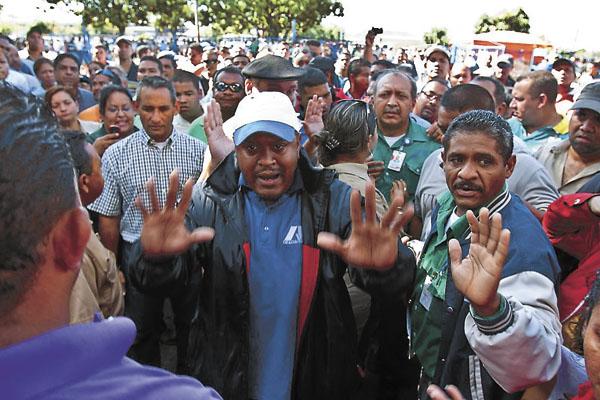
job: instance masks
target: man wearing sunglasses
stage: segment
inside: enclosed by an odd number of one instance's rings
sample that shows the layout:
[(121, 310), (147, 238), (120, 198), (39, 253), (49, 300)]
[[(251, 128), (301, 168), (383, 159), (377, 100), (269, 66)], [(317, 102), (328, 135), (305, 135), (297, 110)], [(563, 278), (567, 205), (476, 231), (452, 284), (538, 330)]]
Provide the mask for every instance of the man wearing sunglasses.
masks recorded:
[(213, 97), (219, 105), (223, 121), (226, 121), (234, 115), (237, 109), (238, 104), (246, 95), (244, 88), (244, 78), (239, 68), (233, 66), (229, 66), (217, 71), (213, 79)]
[[(223, 121), (226, 121), (234, 115), (240, 101), (244, 98), (246, 94), (244, 90), (244, 79), (239, 69), (233, 66), (228, 66), (217, 71), (213, 78), (212, 97), (219, 105)], [(207, 143), (208, 141), (204, 128), (204, 115), (193, 121), (189, 130), (189, 134)], [(210, 160), (210, 153), (207, 149), (206, 156)]]
[(213, 50), (209, 50), (204, 53), (203, 58), (203, 62), (205, 66), (204, 70), (201, 72), (200, 77), (201, 82), (204, 93), (208, 93), (210, 89), (210, 84), (218, 68), (219, 60), (217, 52)]

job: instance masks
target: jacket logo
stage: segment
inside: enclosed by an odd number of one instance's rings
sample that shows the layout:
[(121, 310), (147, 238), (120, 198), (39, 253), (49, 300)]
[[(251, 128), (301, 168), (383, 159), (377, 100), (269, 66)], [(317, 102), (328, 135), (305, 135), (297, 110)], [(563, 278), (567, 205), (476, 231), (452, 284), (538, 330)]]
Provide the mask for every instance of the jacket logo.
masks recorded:
[(297, 244), (302, 243), (302, 227), (300, 226), (291, 226), (283, 241), (283, 244), (286, 245)]

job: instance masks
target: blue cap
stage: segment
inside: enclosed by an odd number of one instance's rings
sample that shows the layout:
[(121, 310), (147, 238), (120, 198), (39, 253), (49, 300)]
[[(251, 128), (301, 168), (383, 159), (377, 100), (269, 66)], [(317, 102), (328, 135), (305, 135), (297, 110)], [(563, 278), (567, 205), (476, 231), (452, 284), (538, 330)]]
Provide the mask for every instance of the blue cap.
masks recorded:
[(296, 130), (291, 126), (282, 122), (266, 120), (261, 120), (257, 121), (251, 122), (235, 130), (233, 136), (235, 146), (241, 145), (245, 140), (253, 134), (259, 132), (265, 132), (278, 137), (286, 141), (291, 142), (296, 138)]

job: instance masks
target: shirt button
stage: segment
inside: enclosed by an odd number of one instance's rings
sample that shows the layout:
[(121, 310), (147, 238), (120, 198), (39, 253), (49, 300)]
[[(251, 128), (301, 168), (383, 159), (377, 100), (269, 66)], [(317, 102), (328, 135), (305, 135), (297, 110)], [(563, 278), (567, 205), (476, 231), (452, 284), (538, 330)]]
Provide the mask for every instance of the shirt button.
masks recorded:
[(449, 306), (447, 308), (448, 313), (452, 313), (454, 311), (453, 307)]
[(267, 226), (265, 226), (264, 229), (264, 231), (269, 231), (269, 227)]
[(444, 359), (443, 357), (441, 360), (442, 363), (445, 363), (446, 361), (445, 357)]

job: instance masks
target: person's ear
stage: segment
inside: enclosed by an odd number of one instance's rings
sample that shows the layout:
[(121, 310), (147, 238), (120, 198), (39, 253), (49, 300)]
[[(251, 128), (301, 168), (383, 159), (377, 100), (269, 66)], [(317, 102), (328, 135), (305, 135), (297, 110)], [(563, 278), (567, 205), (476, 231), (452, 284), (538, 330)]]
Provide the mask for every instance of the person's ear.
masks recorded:
[(78, 187), (80, 192), (85, 193), (89, 193), (89, 176), (85, 174), (81, 174), (78, 178)]
[(51, 232), (51, 245), (53, 246), (54, 264), (65, 270), (79, 270), (83, 254), (91, 233), (91, 225), (89, 221), (89, 216), (85, 208), (80, 206), (72, 209), (64, 213), (57, 222)]
[(249, 79), (245, 79), (245, 81), (244, 83), (246, 95), (248, 95), (252, 93), (253, 85), (252, 81)]
[(545, 93), (541, 93), (538, 98), (539, 99), (539, 103), (538, 108), (542, 108), (548, 104), (548, 98), (546, 94)]
[(506, 164), (505, 169), (506, 167), (506, 172), (505, 177), (508, 179), (512, 174), (514, 170), (514, 168), (516, 164), (516, 156), (513, 154), (512, 154), (507, 161)]

